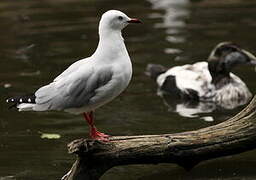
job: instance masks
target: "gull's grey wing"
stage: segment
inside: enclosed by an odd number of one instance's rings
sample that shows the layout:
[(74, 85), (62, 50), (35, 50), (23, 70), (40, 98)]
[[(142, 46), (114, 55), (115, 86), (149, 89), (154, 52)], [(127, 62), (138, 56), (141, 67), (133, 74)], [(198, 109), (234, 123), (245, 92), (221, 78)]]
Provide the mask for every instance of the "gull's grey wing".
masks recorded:
[(54, 79), (54, 81), (57, 81), (62, 78), (69, 75), (70, 74), (78, 69), (84, 62), (85, 60), (86, 62), (86, 59), (82, 59), (82, 60), (77, 61), (69, 66), (69, 67)]
[(94, 68), (87, 68), (85, 69), (81, 68), (74, 72), (70, 74), (65, 76), (65, 78), (59, 78), (58, 81), (55, 81), (48, 85), (41, 88), (35, 93), (36, 97), (36, 105), (34, 109), (39, 111), (52, 110), (63, 110), (71, 108), (78, 108), (83, 107), (90, 104), (93, 98), (97, 94), (97, 90), (107, 84), (112, 78), (113, 73), (111, 68), (104, 67), (95, 71)]
[(72, 84), (69, 89), (67, 95), (66, 93), (68, 103), (65, 105), (64, 109), (73, 108), (79, 108), (89, 104), (94, 103), (93, 100), (94, 97), (97, 96), (97, 91), (98, 89), (103, 87), (111, 81), (113, 74), (113, 72), (109, 69), (103, 69), (99, 72), (95, 73), (87, 79), (80, 79)]

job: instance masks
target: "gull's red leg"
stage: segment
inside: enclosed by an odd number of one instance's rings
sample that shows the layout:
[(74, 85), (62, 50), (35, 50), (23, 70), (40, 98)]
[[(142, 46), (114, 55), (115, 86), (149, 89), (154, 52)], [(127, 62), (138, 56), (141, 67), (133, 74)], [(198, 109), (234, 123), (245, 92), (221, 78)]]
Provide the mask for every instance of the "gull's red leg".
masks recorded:
[(93, 111), (91, 111), (87, 113), (83, 113), (84, 117), (86, 120), (90, 128), (90, 136), (93, 140), (94, 139), (105, 141), (109, 141), (108, 139), (109, 135), (107, 135), (98, 131), (94, 124), (94, 120)]
[(95, 134), (98, 136), (105, 137), (109, 137), (109, 135), (99, 132), (94, 124), (94, 113), (95, 112), (91, 111), (88, 113), (92, 123), (91, 130), (96, 133), (92, 133)]

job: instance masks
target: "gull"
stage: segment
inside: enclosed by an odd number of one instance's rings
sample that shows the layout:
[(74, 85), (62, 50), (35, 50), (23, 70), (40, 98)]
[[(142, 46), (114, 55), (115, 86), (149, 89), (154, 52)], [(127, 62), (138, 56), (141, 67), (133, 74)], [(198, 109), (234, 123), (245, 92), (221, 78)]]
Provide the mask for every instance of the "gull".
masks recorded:
[(92, 139), (107, 141), (109, 136), (97, 130), (96, 126), (94, 124), (94, 111), (98, 108), (112, 100), (125, 90), (131, 80), (132, 74), (132, 64), (123, 39), (121, 31), (130, 23), (141, 23), (141, 21), (135, 18), (131, 18), (122, 12), (117, 10), (109, 10), (103, 14), (99, 23), (98, 34), (99, 32), (99, 42), (96, 51), (89, 57), (77, 61), (70, 66), (50, 83), (40, 88), (34, 93), (29, 95), (9, 98), (5, 101), (12, 104), (18, 108), (19, 111), (48, 111), (50, 110), (63, 111), (74, 114), (82, 114), (90, 127), (90, 132), (89, 134)]

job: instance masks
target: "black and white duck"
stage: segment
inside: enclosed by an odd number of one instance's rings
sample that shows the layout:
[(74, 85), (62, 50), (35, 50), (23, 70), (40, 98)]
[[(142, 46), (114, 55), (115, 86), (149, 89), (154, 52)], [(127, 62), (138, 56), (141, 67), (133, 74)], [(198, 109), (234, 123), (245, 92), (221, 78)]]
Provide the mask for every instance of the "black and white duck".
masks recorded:
[(246, 104), (251, 99), (252, 95), (245, 83), (237, 76), (230, 71), (235, 67), (244, 64), (256, 65), (256, 57), (249, 52), (241, 48), (237, 45), (231, 42), (221, 42), (211, 52), (207, 62), (205, 61), (180, 66), (176, 66), (169, 69), (161, 65), (155, 64), (149, 64), (147, 67), (147, 74), (155, 80), (158, 84), (160, 93), (167, 92), (179, 98), (186, 100), (190, 100), (210, 102), (214, 102), (228, 109), (231, 109), (240, 105)]

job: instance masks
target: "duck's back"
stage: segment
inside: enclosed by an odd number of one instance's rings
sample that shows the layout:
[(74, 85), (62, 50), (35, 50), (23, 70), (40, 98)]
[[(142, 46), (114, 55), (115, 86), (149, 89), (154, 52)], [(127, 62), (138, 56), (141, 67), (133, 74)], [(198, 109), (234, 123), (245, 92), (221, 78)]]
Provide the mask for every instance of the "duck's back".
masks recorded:
[(214, 86), (210, 83), (212, 79), (208, 69), (208, 63), (206, 62), (200, 62), (190, 65), (177, 66), (170, 69), (164, 73), (160, 75), (157, 79), (157, 82), (160, 87), (162, 87), (162, 90), (167, 91), (169, 90), (165, 88), (166, 80), (170, 79), (171, 76), (172, 78), (175, 82), (176, 87), (172, 87), (172, 88), (176, 88), (181, 92), (179, 93), (189, 94), (193, 93), (193, 96), (198, 96), (199, 100), (203, 97), (208, 97), (212, 96), (212, 91), (214, 90)]
[(238, 106), (246, 104), (250, 99), (252, 96), (252, 95), (245, 83), (237, 76), (235, 74), (231, 73), (230, 74), (230, 82), (226, 84), (220, 88), (215, 90), (215, 94), (212, 100), (216, 102), (227, 109), (232, 109)]
[(162, 91), (168, 91), (173, 93), (175, 88), (175, 92), (179, 93), (183, 97), (195, 99), (202, 101), (210, 101), (215, 102), (220, 105), (228, 109), (230, 109), (244, 104), (248, 102), (252, 95), (246, 85), (239, 77), (232, 73), (230, 73), (230, 79), (227, 83), (220, 86), (215, 86), (212, 82), (212, 78), (208, 68), (208, 62), (199, 62), (194, 64), (189, 65), (177, 66), (170, 69), (164, 73), (158, 76), (157, 82)]

